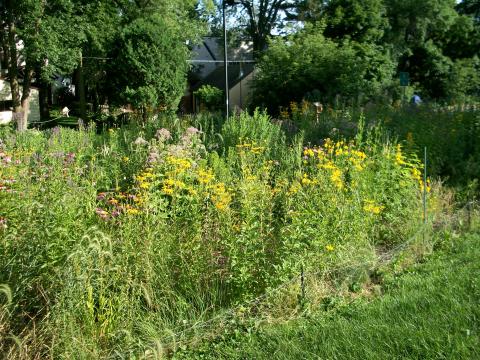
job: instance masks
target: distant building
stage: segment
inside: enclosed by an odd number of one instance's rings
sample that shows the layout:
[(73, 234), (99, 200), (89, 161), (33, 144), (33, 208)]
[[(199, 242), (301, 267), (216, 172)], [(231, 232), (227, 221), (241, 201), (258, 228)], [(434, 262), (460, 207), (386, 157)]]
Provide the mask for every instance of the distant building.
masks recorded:
[[(7, 70), (5, 64), (6, 63), (3, 54), (0, 50), (0, 125), (7, 124), (11, 122), (13, 118), (13, 105), (10, 84), (7, 75)], [(40, 120), (39, 89), (33, 86), (30, 90), (30, 97), (28, 117), (28, 122), (36, 122)], [(17, 45), (17, 49), (20, 50), (24, 47), (20, 41)], [(25, 66), (23, 60), (19, 59), (19, 67)], [(22, 79), (19, 79), (20, 83), (20, 96), (22, 96), (21, 92), (22, 88)]]
[[(222, 38), (217, 38), (208, 37), (203, 39), (202, 43), (193, 49), (192, 68), (189, 78), (187, 91), (185, 95), (182, 99), (181, 110), (187, 113), (195, 113), (199, 111), (200, 107), (199, 100), (195, 97), (194, 92), (204, 85), (211, 85), (225, 91), (224, 56)], [(239, 109), (244, 109), (251, 94), (251, 82), (254, 73), (253, 50), (253, 42), (242, 42), (239, 47), (229, 49), (228, 60), (228, 72), (230, 95), (230, 110)]]
[[(7, 124), (11, 122), (13, 118), (12, 97), (11, 93), (10, 84), (6, 79), (0, 77), (0, 125)], [(30, 92), (30, 96), (28, 116), (28, 123), (41, 121), (40, 120), (39, 91), (36, 87), (31, 87)]]

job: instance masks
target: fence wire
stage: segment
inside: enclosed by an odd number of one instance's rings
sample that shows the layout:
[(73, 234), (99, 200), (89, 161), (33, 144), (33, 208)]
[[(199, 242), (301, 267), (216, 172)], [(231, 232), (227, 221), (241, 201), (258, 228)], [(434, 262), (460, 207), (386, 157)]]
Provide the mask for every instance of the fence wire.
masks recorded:
[[(422, 223), (417, 229), (415, 233), (404, 242), (395, 246), (388, 251), (381, 254), (374, 259), (357, 263), (343, 263), (327, 269), (321, 269), (314, 271), (306, 271), (293, 277), (289, 280), (272, 289), (267, 290), (266, 292), (253, 299), (220, 312), (206, 321), (198, 322), (187, 328), (175, 333), (160, 338), (157, 343), (166, 348), (176, 349), (180, 346), (187, 346), (198, 342), (198, 339), (193, 340), (188, 338), (188, 335), (205, 329), (214, 324), (221, 325), (234, 318), (240, 313), (245, 314), (245, 310), (251, 311), (261, 304), (263, 300), (278, 293), (283, 290), (290, 287), (296, 283), (300, 284), (301, 276), (311, 278), (316, 277), (325, 278), (337, 272), (351, 270), (373, 270), (391, 263), (410, 245), (423, 234), (428, 230), (428, 224)], [(471, 226), (471, 213), (476, 207), (479, 201), (470, 201), (458, 210), (461, 212), (468, 211), (468, 226)], [(210, 337), (216, 335), (210, 333)], [(204, 339), (208, 337), (204, 335)]]

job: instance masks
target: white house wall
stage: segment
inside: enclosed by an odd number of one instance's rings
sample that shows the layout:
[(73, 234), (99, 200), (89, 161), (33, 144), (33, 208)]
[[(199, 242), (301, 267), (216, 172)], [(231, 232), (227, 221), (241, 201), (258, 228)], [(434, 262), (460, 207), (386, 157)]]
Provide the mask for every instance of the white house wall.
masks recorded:
[[(28, 122), (35, 122), (40, 121), (39, 91), (35, 88), (31, 88), (30, 93), (30, 99), (28, 117)], [(0, 80), (0, 101), (7, 101), (12, 100), (10, 84), (4, 80)], [(1, 116), (3, 123), (10, 122), (6, 120), (11, 118), (11, 111), (4, 111)]]

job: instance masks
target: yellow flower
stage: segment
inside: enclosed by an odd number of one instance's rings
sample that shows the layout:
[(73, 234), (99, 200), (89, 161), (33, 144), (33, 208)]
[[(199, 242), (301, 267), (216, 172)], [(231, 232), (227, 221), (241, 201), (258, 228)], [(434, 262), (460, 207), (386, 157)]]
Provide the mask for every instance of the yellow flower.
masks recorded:
[(263, 152), (265, 148), (263, 147), (252, 147), (251, 150), (252, 153), (255, 154), (259, 154)]
[(291, 195), (296, 194), (301, 188), (300, 184), (298, 182), (294, 182), (291, 186), (288, 191), (288, 194)]
[(381, 213), (384, 208), (384, 206), (377, 205), (371, 200), (365, 200), (365, 203), (363, 208), (365, 212), (371, 213), (377, 215)]
[(402, 153), (401, 146), (402, 145), (398, 144), (396, 150), (395, 160), (398, 166), (399, 164), (400, 166), (406, 164), (406, 161), (405, 163), (403, 155)]
[(332, 181), (338, 189), (342, 189), (344, 186), (342, 179), (342, 173), (340, 169), (334, 169), (332, 172), (331, 179)]
[(168, 164), (174, 167), (174, 172), (178, 173), (182, 173), (191, 168), (192, 166), (191, 162), (189, 159), (181, 158), (177, 158), (172, 156), (168, 156), (166, 160)]
[[(427, 181), (426, 191), (428, 194), (431, 190), (430, 181), (428, 178)], [(420, 189), (422, 193), (424, 190), (424, 184), (423, 180), (421, 180), (419, 181), (420, 185)]]
[(416, 180), (421, 181), (421, 171), (416, 168), (412, 168), (411, 171), (412, 175), (412, 179)]
[(210, 187), (213, 193), (211, 198), (214, 205), (217, 209), (222, 210), (226, 209), (229, 205), (232, 199), (231, 195), (228, 192), (226, 188), (224, 183), (219, 183)]
[(304, 174), (302, 179), (301, 181), (302, 185), (303, 185), (307, 186), (312, 184), (313, 182), (313, 181), (309, 179), (307, 174)]
[(164, 194), (168, 195), (172, 195), (174, 193), (174, 189), (170, 187), (166, 186), (163, 186), (162, 191)]
[(138, 209), (134, 208), (130, 208), (128, 209), (127, 210), (127, 214), (134, 215), (136, 215), (140, 213), (140, 211)]
[(187, 191), (188, 191), (190, 195), (197, 195), (197, 191), (191, 187), (187, 187)]
[(310, 157), (314, 157), (315, 156), (315, 152), (311, 148), (308, 148), (304, 149), (304, 156)]
[(204, 170), (200, 169), (198, 173), (198, 181), (202, 184), (209, 184), (215, 177), (211, 170)]
[(329, 244), (325, 246), (325, 249), (330, 252), (334, 250), (335, 248), (333, 245)]
[(140, 188), (144, 189), (148, 189), (150, 187), (150, 183), (146, 182), (142, 182), (139, 184)]
[(126, 163), (129, 162), (129, 158), (125, 156), (123, 158), (122, 156), (122, 161)]

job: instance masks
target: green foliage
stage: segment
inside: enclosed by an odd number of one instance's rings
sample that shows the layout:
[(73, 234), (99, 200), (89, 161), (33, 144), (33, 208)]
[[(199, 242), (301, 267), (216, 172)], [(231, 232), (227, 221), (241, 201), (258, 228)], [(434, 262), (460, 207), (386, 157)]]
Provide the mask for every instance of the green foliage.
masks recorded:
[(207, 109), (212, 111), (214, 110), (218, 110), (221, 108), (224, 95), (222, 90), (210, 85), (204, 85), (194, 92), (194, 95), (198, 97), (200, 101)]
[(389, 26), (385, 2), (382, 0), (354, 1), (356, 0), (333, 0), (328, 2), (322, 14), (326, 26), (324, 33), (326, 37), (341, 41), (347, 38), (359, 42), (380, 42)]
[(184, 35), (176, 29), (172, 29), (162, 15), (154, 14), (146, 17), (137, 19), (123, 28), (114, 56), (117, 60), (110, 68), (113, 88), (118, 92), (119, 97), (116, 101), (131, 103), (136, 109), (147, 108), (165, 107), (171, 110), (175, 109), (184, 90), (188, 66), (187, 61), (189, 53), (185, 43)]
[[(280, 106), (287, 106), (290, 101), (299, 101), (305, 97), (305, 93), (315, 91), (321, 94), (321, 100), (330, 102), (338, 94), (354, 103), (360, 98), (365, 101), (375, 96), (400, 98), (395, 73), (405, 71), (410, 73), (411, 85), (422, 92), (424, 98), (461, 101), (479, 96), (476, 75), (479, 71), (473, 64), (477, 62), (479, 43), (479, 26), (475, 14), (475, 3), (466, 2), (456, 5), (455, 0), (429, 1), (365, 0), (361, 1), (334, 0), (323, 2), (302, 1), (298, 6), (300, 18), (307, 20), (307, 30), (297, 31), (286, 39), (275, 39), (260, 61), (259, 67), (260, 71), (255, 83), (256, 88), (255, 105), (266, 107), (273, 113), (278, 112)], [(338, 59), (338, 65), (327, 65)], [(314, 42), (309, 44), (308, 37)]]
[(462, 59), (458, 60), (453, 64), (449, 79), (449, 85), (447, 88), (447, 95), (450, 99), (466, 103), (470, 101), (469, 97), (480, 96), (480, 62), (478, 58), (472, 59)]
[(258, 71), (254, 84), (255, 89), (254, 104), (266, 107), (272, 112), (276, 112), (280, 106), (286, 106), (292, 101), (300, 101), (308, 92), (317, 91), (320, 96), (320, 100), (331, 103), (337, 94), (350, 98), (355, 98), (361, 94), (366, 98), (375, 97), (390, 83), (396, 66), (386, 51), (381, 47), (371, 44), (352, 42), (345, 42), (340, 45), (324, 37), (319, 29), (308, 29), (286, 40), (274, 40), (258, 64)]

